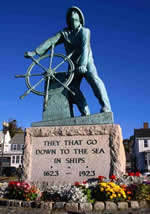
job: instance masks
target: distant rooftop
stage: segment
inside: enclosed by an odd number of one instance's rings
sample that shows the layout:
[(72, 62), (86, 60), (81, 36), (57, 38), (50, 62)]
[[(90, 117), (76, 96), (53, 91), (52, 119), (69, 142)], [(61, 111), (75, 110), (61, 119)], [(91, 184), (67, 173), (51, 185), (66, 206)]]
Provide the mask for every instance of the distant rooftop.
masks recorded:
[(143, 128), (138, 129), (134, 129), (134, 136), (137, 137), (150, 137), (150, 130), (148, 122), (144, 122), (143, 124)]
[(139, 129), (134, 129), (134, 136), (137, 137), (150, 137), (150, 128), (144, 129), (146, 128), (143, 128)]
[(12, 144), (24, 144), (24, 133), (16, 133), (12, 139), (11, 139), (9, 143)]

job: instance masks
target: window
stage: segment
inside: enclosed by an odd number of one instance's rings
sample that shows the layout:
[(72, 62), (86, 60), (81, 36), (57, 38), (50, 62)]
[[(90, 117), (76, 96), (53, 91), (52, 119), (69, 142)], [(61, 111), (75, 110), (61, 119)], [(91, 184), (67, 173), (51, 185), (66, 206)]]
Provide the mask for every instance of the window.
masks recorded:
[(17, 144), (17, 150), (21, 150), (21, 145), (19, 144)]
[(148, 147), (148, 141), (146, 140), (144, 140), (144, 146), (145, 148)]
[(19, 163), (20, 159), (20, 156), (16, 156), (16, 163)]
[(2, 161), (3, 159), (3, 162), (8, 163), (10, 162), (10, 157), (3, 157)]
[(21, 150), (25, 149), (24, 148), (24, 144), (21, 144)]
[(12, 163), (15, 163), (15, 156), (12, 156)]
[(13, 144), (12, 146), (12, 150), (17, 150), (17, 144)]

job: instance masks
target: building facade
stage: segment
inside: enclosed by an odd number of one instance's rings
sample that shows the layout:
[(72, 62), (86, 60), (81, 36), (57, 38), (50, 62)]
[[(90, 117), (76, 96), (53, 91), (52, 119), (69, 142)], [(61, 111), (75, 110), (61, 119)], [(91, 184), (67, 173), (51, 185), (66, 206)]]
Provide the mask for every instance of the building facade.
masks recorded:
[(22, 165), (23, 159), (24, 139), (24, 133), (16, 133), (14, 137), (11, 139), (9, 132), (8, 130), (4, 135), (3, 131), (0, 131), (0, 166), (3, 167), (1, 168), (10, 166), (18, 168), (20, 164), (21, 165)]
[(23, 157), (24, 141), (24, 133), (18, 133), (10, 140), (9, 145), (10, 143), (10, 149), (8, 151), (4, 151), (4, 155), (8, 157), (10, 157), (10, 166), (12, 166), (18, 168), (20, 164), (22, 166), (23, 161)]
[(148, 127), (148, 123), (144, 123), (144, 124), (143, 128), (137, 129), (134, 130), (134, 135), (133, 152), (133, 156), (134, 170), (137, 171), (143, 172), (150, 171), (150, 128)]

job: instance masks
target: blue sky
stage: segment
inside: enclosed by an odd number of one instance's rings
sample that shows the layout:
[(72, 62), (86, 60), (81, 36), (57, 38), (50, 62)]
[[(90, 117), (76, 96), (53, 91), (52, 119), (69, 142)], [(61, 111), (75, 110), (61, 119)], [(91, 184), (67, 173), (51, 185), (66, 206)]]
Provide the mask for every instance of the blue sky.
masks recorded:
[[(24, 74), (32, 61), (24, 58), (24, 51), (33, 50), (42, 42), (53, 35), (66, 26), (65, 18), (66, 10), (73, 5), (78, 6), (83, 12), (85, 17), (86, 27), (90, 28), (91, 32), (91, 44), (95, 62), (99, 75), (104, 82), (108, 92), (114, 115), (115, 124), (120, 124), (123, 133), (123, 137), (127, 138), (133, 134), (134, 128), (141, 128), (144, 122), (150, 122), (150, 98), (149, 100), (150, 88), (149, 84), (150, 78), (150, 0), (126, 0), (122, 1), (118, 0), (91, 0), (87, 1), (79, 0), (60, 0), (56, 1), (44, 0), (25, 0), (19, 1), (15, 0), (11, 1), (6, 0), (1, 2), (0, 13), (0, 41), (1, 45), (0, 58), (0, 64), (1, 80), (0, 89), (1, 93), (0, 106), (0, 125), (5, 120), (12, 118), (17, 120), (19, 126), (25, 127), (29, 127), (32, 122), (40, 121), (42, 118), (42, 112), (43, 98), (31, 93), (21, 101), (18, 97), (26, 91), (26, 87), (24, 79), (15, 79), (13, 75), (20, 74)], [(100, 107), (90, 87), (84, 79), (81, 87), (87, 101), (92, 114), (100, 112)], [(55, 50), (58, 54), (64, 51), (62, 45)], [(75, 107), (76, 115), (80, 115), (76, 107)]]

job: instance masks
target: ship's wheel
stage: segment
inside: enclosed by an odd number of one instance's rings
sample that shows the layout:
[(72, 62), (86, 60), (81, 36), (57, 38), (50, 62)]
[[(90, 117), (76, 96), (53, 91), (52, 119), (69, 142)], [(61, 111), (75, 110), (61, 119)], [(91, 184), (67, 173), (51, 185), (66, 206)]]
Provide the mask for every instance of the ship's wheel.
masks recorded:
[[(70, 58), (73, 54), (73, 52), (67, 56), (66, 56), (62, 54), (55, 54), (54, 51), (54, 46), (52, 46), (50, 54), (47, 54), (42, 56), (37, 59), (33, 57), (28, 57), (33, 61), (32, 63), (29, 67), (25, 75), (17, 75), (14, 77), (19, 78), (25, 78), (25, 81), (28, 88), (28, 90), (22, 95), (19, 97), (22, 99), (31, 92), (41, 96), (44, 96), (44, 105), (46, 108), (48, 100), (48, 95), (55, 92), (55, 93), (59, 90), (63, 88), (67, 89), (68, 91), (74, 95), (76, 94), (68, 87), (72, 80), (74, 76), (74, 65), (71, 59)], [(57, 74), (61, 72), (65, 72), (65, 76), (66, 76), (65, 80), (63, 82), (59, 79)], [(51, 84), (55, 82), (57, 82), (57, 86), (59, 86), (54, 90), (50, 88)], [(37, 87), (42, 84), (43, 81), (44, 83), (42, 89), (38, 90)], [(37, 78), (38, 77), (39, 78), (36, 82), (32, 83), (31, 78), (33, 81), (33, 78)], [(47, 60), (49, 65), (45, 66), (43, 62)]]

